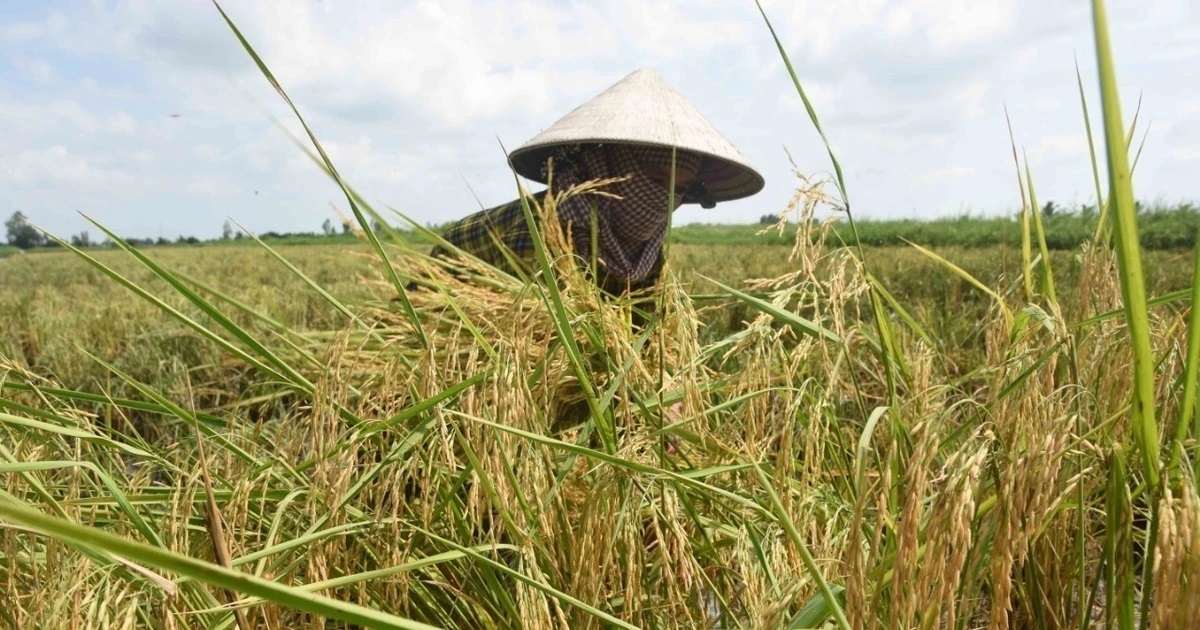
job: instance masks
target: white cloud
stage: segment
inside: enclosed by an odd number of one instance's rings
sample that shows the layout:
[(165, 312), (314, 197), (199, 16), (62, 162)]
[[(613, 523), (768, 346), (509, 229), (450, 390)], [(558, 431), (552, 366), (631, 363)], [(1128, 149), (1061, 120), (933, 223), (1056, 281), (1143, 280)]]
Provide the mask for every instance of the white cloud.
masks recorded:
[[(813, 106), (819, 117), (831, 115), (839, 108), (840, 87), (834, 83), (818, 80), (812, 80), (802, 83), (805, 95)], [(786, 110), (807, 116), (803, 101), (795, 90), (781, 91), (777, 98), (782, 107)]]
[(1034, 45), (1026, 45), (1009, 54), (1006, 61), (1012, 69), (1019, 71), (1026, 71), (1035, 63), (1039, 55), (1040, 50), (1038, 46)]
[(787, 0), (762, 1), (765, 12), (775, 26), (777, 32), (782, 31), (781, 38), (785, 43), (793, 42), (792, 48), (798, 43), (805, 51), (817, 57), (824, 57), (834, 53), (838, 45), (855, 32), (876, 22), (885, 3), (883, 0), (868, 0), (861, 2), (837, 4), (829, 3), (804, 3)]
[(42, 150), (23, 150), (17, 154), (13, 165), (8, 169), (5, 178), (8, 183), (21, 186), (61, 185), (91, 189), (102, 188), (113, 185), (123, 185), (134, 181), (131, 176), (119, 170), (102, 167), (85, 158), (75, 154), (62, 145), (54, 145)]
[(220, 175), (199, 175), (189, 182), (184, 191), (190, 194), (207, 197), (229, 197), (243, 192), (242, 187), (235, 183), (228, 177)]
[(113, 159), (116, 163), (139, 167), (145, 169), (155, 165), (155, 155), (153, 151), (142, 148), (134, 148), (132, 149), (117, 149), (113, 154)]
[(976, 171), (974, 167), (958, 165), (960, 166), (951, 166), (935, 170), (924, 174), (921, 178), (925, 183), (941, 183), (947, 180), (963, 178), (969, 176), (974, 175)]
[[(354, 142), (325, 141), (321, 143), (326, 153), (343, 178), (352, 181), (370, 180), (382, 183), (399, 183), (413, 178), (415, 168), (423, 164), (424, 160), (420, 156), (385, 150), (377, 149), (373, 140), (361, 135)], [(292, 164), (298, 168), (315, 169), (305, 157), (297, 156)]]
[(1031, 157), (1058, 159), (1080, 158), (1087, 155), (1088, 148), (1086, 134), (1081, 133), (1051, 135), (1041, 138), (1030, 152)]
[(120, 110), (106, 111), (108, 105), (86, 105), (70, 97), (47, 97), (29, 94), (8, 95), (0, 91), (0, 117), (22, 133), (41, 133), (66, 136), (76, 139), (107, 133), (129, 135), (137, 129), (137, 122), (131, 114)]
[(45, 59), (31, 58), (22, 55), (14, 57), (12, 62), (18, 71), (32, 79), (36, 82), (42, 84), (46, 84), (54, 82), (57, 78), (57, 74), (54, 68)]
[(214, 162), (222, 159), (222, 148), (216, 145), (209, 143), (204, 143), (195, 146), (193, 150), (196, 157), (205, 162)]
[[(620, 15), (629, 30), (629, 39), (645, 52), (663, 61), (670, 61), (703, 52), (707, 48), (742, 44), (750, 38), (750, 31), (747, 24), (725, 20), (699, 17), (676, 4), (661, 2), (653, 3), (640, 0), (622, 0), (608, 14), (609, 20)], [(685, 46), (678, 45), (680, 41), (690, 42)]]
[(44, 27), (39, 23), (31, 21), (21, 21), (3, 25), (0, 29), (0, 42), (11, 42), (15, 43), (24, 42), (36, 39), (44, 34)]
[(129, 114), (121, 110), (110, 115), (106, 118), (104, 126), (106, 130), (115, 134), (124, 135), (132, 135), (137, 131), (138, 127), (137, 121)]
[(1200, 57), (1200, 45), (1192, 44), (1182, 44), (1184, 45), (1174, 46), (1166, 50), (1155, 55), (1155, 59), (1164, 62), (1193, 60)]
[(934, 49), (945, 52), (954, 51), (969, 45), (973, 46), (1010, 32), (1014, 25), (1017, 4), (1012, 0), (990, 0), (986, 2), (971, 0), (913, 0), (909, 5), (914, 5)]
[(960, 89), (953, 99), (954, 103), (962, 107), (967, 118), (975, 118), (983, 114), (985, 110), (985, 103), (989, 96), (992, 88), (989, 82), (983, 81), (973, 81)]
[(1190, 147), (1172, 150), (1167, 154), (1173, 161), (1180, 162), (1188, 162), (1200, 160), (1200, 148)]
[(866, 0), (838, 3), (804, 3), (787, 0), (762, 2), (769, 18), (780, 16), (772, 22), (782, 23), (786, 42), (796, 42), (808, 52), (818, 57), (836, 57), (867, 37), (880, 41), (919, 41), (939, 54), (950, 54), (967, 47), (978, 47), (999, 36), (1010, 33), (1014, 29), (1017, 3), (1013, 0), (992, 0), (986, 3), (967, 0), (904, 0), (890, 3), (883, 0)]
[(1044, 112), (1050, 112), (1057, 111), (1061, 105), (1059, 99), (1052, 97), (1039, 97), (1034, 100), (1032, 105), (1033, 111)]

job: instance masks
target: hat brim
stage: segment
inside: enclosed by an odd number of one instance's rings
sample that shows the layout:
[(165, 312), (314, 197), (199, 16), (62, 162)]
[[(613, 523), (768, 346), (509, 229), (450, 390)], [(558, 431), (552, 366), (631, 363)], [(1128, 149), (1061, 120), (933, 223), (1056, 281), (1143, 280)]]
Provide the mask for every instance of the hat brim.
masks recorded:
[[(679, 152), (685, 152), (702, 157), (701, 166), (696, 175), (696, 180), (703, 183), (707, 193), (704, 198), (685, 194), (683, 203), (725, 202), (750, 197), (761, 191), (765, 185), (765, 179), (750, 166), (707, 151), (685, 146), (673, 146)], [(522, 177), (543, 184), (548, 183), (543, 175), (547, 159), (553, 156), (558, 149), (577, 146), (585, 148), (617, 144), (636, 146), (650, 146), (671, 149), (671, 145), (610, 137), (594, 136), (594, 137), (530, 144), (513, 151), (509, 156), (509, 165)]]

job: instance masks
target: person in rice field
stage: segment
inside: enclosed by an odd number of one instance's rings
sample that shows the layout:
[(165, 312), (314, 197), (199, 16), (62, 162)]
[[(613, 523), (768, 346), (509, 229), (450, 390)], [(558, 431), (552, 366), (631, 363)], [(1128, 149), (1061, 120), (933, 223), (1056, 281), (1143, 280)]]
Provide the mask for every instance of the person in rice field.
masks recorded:
[[(549, 179), (548, 159), (553, 168), (551, 185), (556, 193), (587, 181), (627, 177), (600, 189), (604, 194), (586, 194), (573, 197), (558, 205), (557, 216), (571, 238), (573, 251), (594, 282), (614, 296), (654, 287), (660, 279), (669, 214), (685, 203), (712, 209), (716, 203), (753, 196), (765, 186), (763, 176), (684, 97), (650, 69), (638, 69), (572, 111), (510, 154), (508, 163), (521, 176), (545, 185)], [(513, 274), (509, 256), (529, 274), (538, 267), (520, 198), (510, 202), (472, 214), (445, 229), (441, 237), (458, 248)], [(455, 254), (451, 249), (437, 245), (430, 254), (447, 259)], [(547, 190), (531, 195), (540, 204)], [(674, 190), (669, 190), (674, 166)]]

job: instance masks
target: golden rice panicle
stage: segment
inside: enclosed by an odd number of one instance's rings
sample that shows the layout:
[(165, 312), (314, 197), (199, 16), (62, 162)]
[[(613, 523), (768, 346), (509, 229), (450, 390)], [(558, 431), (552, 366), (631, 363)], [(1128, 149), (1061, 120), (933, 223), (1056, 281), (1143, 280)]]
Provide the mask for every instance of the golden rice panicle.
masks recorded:
[(661, 595), (675, 604), (669, 614), (669, 618), (677, 619), (683, 625), (693, 627), (701, 625), (705, 614), (704, 608), (695, 604), (702, 591), (700, 573), (704, 568), (697, 563), (693, 544), (697, 533), (689, 526), (684, 525), (689, 522), (672, 483), (663, 483), (651, 487), (654, 492), (649, 498), (643, 525), (643, 541), (647, 548), (647, 559), (653, 568), (649, 579), (660, 582), (665, 586)]
[[(1023, 428), (998, 434), (996, 465), (998, 478), (997, 503), (992, 513), (997, 522), (991, 553), (992, 622), (996, 627), (1009, 628), (1009, 613), (1013, 610), (1011, 598), (1015, 576), (1013, 572), (1023, 566), (1030, 552), (1031, 541), (1053, 515), (1053, 510), (1069, 489), (1058, 476), (1063, 464), (1064, 453), (1070, 434), (1065, 431), (1047, 430), (1047, 419), (1052, 418), (1065, 424), (1068, 415), (1055, 415), (1055, 406), (1048, 401), (1026, 399), (1020, 410), (1000, 410), (998, 414), (1011, 413), (1022, 419)], [(1022, 606), (1045, 607), (1048, 602), (1031, 602), (1022, 600)]]
[(1079, 321), (1098, 314), (1122, 308), (1123, 302), (1118, 273), (1118, 259), (1115, 252), (1109, 247), (1095, 247), (1089, 244), (1081, 246), (1079, 272), (1079, 277), (1075, 290), (1070, 293), (1071, 298), (1066, 303), (1066, 315), (1073, 321)]
[(922, 623), (928, 623), (934, 619), (944, 620), (945, 627), (955, 628), (959, 611), (957, 598), (962, 576), (966, 567), (969, 554), (975, 541), (972, 530), (981, 475), (992, 447), (987, 431), (977, 429), (946, 461), (939, 476), (942, 481), (930, 507), (928, 523), (924, 538), (926, 551), (921, 563), (915, 591), (923, 608), (920, 612)]
[(877, 560), (885, 521), (878, 514), (878, 507), (873, 501), (885, 502), (889, 468), (885, 467), (879, 479), (868, 477), (866, 490), (858, 493), (852, 512), (846, 546), (846, 616), (853, 630), (862, 630), (877, 627), (879, 619), (873, 612), (879, 608), (875, 604), (884, 594), (875, 591), (869, 580), (869, 569)]
[[(760, 569), (764, 562), (769, 567), (779, 566), (787, 562), (787, 549), (773, 538), (759, 538), (757, 547), (749, 528), (743, 527), (738, 529), (730, 554), (721, 557), (730, 559), (726, 563), (706, 572), (719, 591), (735, 610), (743, 611), (748, 627), (778, 627), (783, 614), (780, 593), (788, 584), (771, 580), (767, 571)], [(797, 583), (792, 589), (800, 587)]]
[[(621, 528), (627, 516), (621, 509), (621, 503), (615, 493), (592, 493), (581, 492), (571, 494), (571, 513), (580, 533), (574, 544), (562, 548), (557, 559), (560, 566), (574, 568), (567, 574), (559, 576), (559, 583), (567, 587), (569, 592), (576, 593), (589, 605), (600, 605), (609, 594), (610, 588), (606, 583), (607, 569), (615, 563), (615, 530)], [(631, 576), (631, 595), (636, 593), (638, 581)], [(588, 466), (581, 458), (577, 463), (577, 467)], [(641, 564), (634, 564), (631, 568), (636, 570)]]
[(1159, 529), (1156, 547), (1152, 560), (1155, 564), (1153, 588), (1154, 596), (1151, 612), (1151, 628), (1182, 628), (1195, 624), (1200, 617), (1200, 557), (1200, 502), (1193, 479), (1185, 465), (1181, 484), (1173, 490), (1171, 484), (1164, 484), (1164, 494), (1159, 506)]
[(899, 516), (898, 545), (894, 562), (891, 587), (890, 627), (905, 628), (919, 625), (918, 607), (921, 603), (916, 587), (921, 569), (919, 555), (920, 535), (925, 516), (924, 504), (931, 481), (932, 463), (937, 451), (939, 434), (936, 419), (921, 418), (911, 429), (916, 442), (914, 450), (905, 467), (902, 510)]

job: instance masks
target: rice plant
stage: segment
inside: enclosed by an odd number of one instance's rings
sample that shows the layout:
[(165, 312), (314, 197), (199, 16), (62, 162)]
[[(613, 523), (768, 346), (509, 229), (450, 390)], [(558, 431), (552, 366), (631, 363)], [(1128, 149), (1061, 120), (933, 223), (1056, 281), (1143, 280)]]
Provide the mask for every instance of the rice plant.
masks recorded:
[[(11, 627), (766, 628), (1184, 627), (1200, 610), (1200, 502), (1195, 491), (1196, 375), (1200, 345), (1200, 256), (1184, 289), (1150, 298), (1133, 212), (1129, 162), (1102, 2), (1093, 3), (1109, 193), (1113, 246), (1100, 234), (1080, 247), (1069, 275), (1051, 257), (1028, 163), (1017, 171), (1031, 213), (1013, 275), (985, 282), (951, 252), (912, 247), (978, 304), (970, 317), (917, 303), (889, 284), (880, 251), (838, 241), (838, 226), (854, 218), (841, 168), (832, 182), (797, 176), (796, 193), (778, 215), (793, 244), (748, 279), (685, 270), (686, 251), (674, 257), (653, 300), (603, 298), (571, 262), (569, 241), (553, 221), (557, 205), (591, 185), (558, 191), (525, 209), (537, 231), (538, 265), (531, 277), (516, 277), (470, 259), (436, 260), (392, 230), (374, 231), (369, 221), (384, 217), (340, 177), (313, 134), (301, 146), (347, 197), (365, 240), (353, 289), (342, 290), (261, 240), (262, 254), (307, 297), (302, 305), (255, 302), (191, 276), (180, 259), (134, 247), (99, 225), (126, 259), (90, 253), (50, 235), (100, 282), (133, 295), (141, 321), (170, 321), (169, 335), (104, 335), (127, 322), (114, 311), (78, 336), (25, 321), (22, 340), (0, 349), (0, 591), (0, 620)], [(54, 336), (74, 340), (90, 369), (61, 382), (69, 364), (31, 361)], [(192, 345), (191, 355), (134, 348), (167, 337)], [(285, 92), (230, 22), (239, 42), (284, 99)], [(191, 357), (168, 371), (140, 369), (179, 355)], [(800, 76), (779, 46), (794, 85), (805, 102)]]

